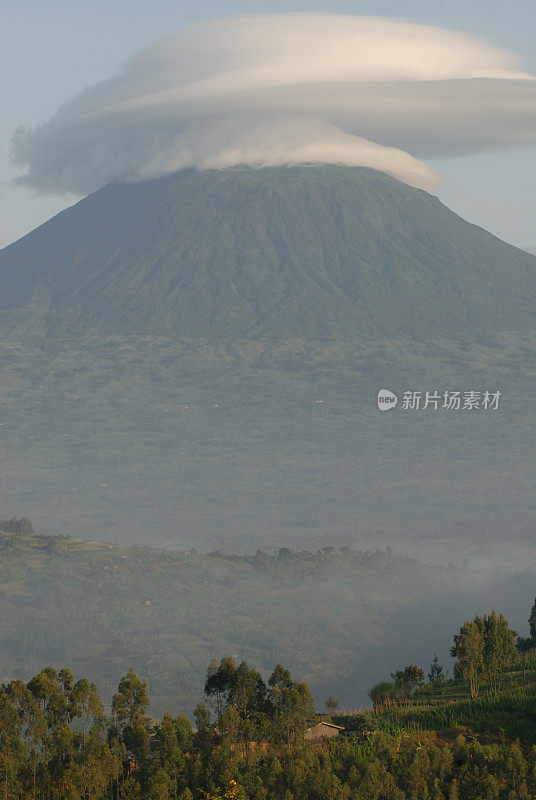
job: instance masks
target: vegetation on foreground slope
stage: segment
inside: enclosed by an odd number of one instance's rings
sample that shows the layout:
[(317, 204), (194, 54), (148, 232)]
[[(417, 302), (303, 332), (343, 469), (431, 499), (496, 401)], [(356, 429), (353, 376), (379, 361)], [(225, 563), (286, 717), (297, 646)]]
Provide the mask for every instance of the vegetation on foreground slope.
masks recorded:
[[(526, 686), (523, 694), (499, 686), (528, 678), (521, 670), (519, 653), (511, 647), (514, 635), (505, 620), (493, 613), (480, 620), (486, 633), (479, 645), (463, 653), (459, 648), (463, 625), (452, 649), (458, 649), (457, 676), (465, 672), (468, 664), (494, 678), (487, 701), (487, 730), (476, 735), (476, 723), (484, 707), (482, 700), (453, 701), (452, 692), (469, 692), (470, 686), (459, 678), (447, 682), (436, 659), (432, 662), (428, 684), (419, 668), (412, 665), (393, 674), (391, 709), (347, 718), (347, 731), (331, 741), (306, 742), (304, 731), (318, 720), (307, 683), (294, 680), (286, 669), (277, 665), (266, 682), (258, 671), (229, 657), (212, 661), (206, 673), (205, 700), (194, 708), (195, 731), (186, 716), (166, 714), (156, 723), (147, 716), (148, 698), (145, 684), (131, 668), (121, 680), (107, 716), (94, 684), (85, 679), (75, 681), (70, 671), (47, 668), (27, 683), (15, 680), (0, 688), (0, 782), (5, 800), (220, 800), (497, 800), (529, 800), (536, 797), (536, 747), (527, 746), (535, 732), (523, 731), (514, 742), (502, 728), (504, 708), (521, 710), (520, 701), (532, 701), (522, 712), (535, 723), (536, 681)], [(404, 700), (416, 702), (427, 695), (430, 708), (435, 704), (435, 727), (404, 718)], [(468, 712), (462, 728), (460, 710), (464, 702)], [(525, 652), (526, 642), (517, 644)]]
[(373, 703), (373, 711), (356, 714), (337, 714), (333, 720), (351, 730), (383, 730), (393, 733), (407, 731), (433, 731), (449, 739), (454, 729), (477, 735), (481, 741), (492, 742), (519, 739), (526, 745), (536, 745), (536, 602), (529, 618), (530, 634), (528, 638), (517, 637), (502, 614), (490, 613), (465, 622), (454, 638), (451, 654), (456, 660), (453, 679), (448, 680), (435, 656), (425, 683), (423, 671), (413, 664), (391, 675), (391, 681), (381, 681), (370, 688), (369, 695)]
[(423, 565), (415, 560), (383, 551), (365, 552), (326, 550), (296, 553), (285, 547), (271, 555), (260, 551), (250, 556), (227, 555), (216, 551), (204, 554), (119, 546), (95, 541), (83, 542), (63, 536), (39, 536), (18, 532), (4, 532), (0, 538), (0, 679), (14, 676), (26, 680), (46, 662), (59, 667), (67, 662), (75, 672), (91, 671), (108, 701), (121, 674), (132, 665), (150, 684), (153, 713), (162, 713), (170, 706), (191, 707), (203, 686), (203, 666), (215, 654), (231, 653), (267, 669), (279, 658), (308, 680), (316, 692), (324, 692), (326, 680), (340, 697), (343, 683), (348, 685), (348, 696), (365, 698), (365, 692), (377, 666), (363, 671), (368, 652), (372, 663), (379, 658), (387, 636), (390, 648), (398, 649), (407, 624), (398, 621), (399, 609), (452, 592), (461, 579), (456, 570)]
[[(314, 553), (281, 548), (274, 554), (230, 555), (216, 551), (206, 554), (128, 547), (94, 541), (82, 542), (63, 536), (36, 536), (23, 531), (0, 534), (0, 681), (15, 677), (26, 681), (46, 663), (59, 668), (68, 663), (75, 674), (91, 673), (108, 703), (120, 677), (131, 665), (149, 685), (152, 714), (159, 715), (169, 708), (192, 708), (203, 687), (203, 666), (214, 656), (232, 654), (267, 671), (279, 660), (305, 679), (318, 699), (333, 693), (348, 707), (366, 702), (366, 691), (378, 675), (412, 658), (426, 662), (450, 638), (453, 622), (469, 608), (486, 608), (494, 599), (520, 620), (533, 592), (531, 574), (479, 583), (468, 570), (430, 565), (386, 550), (364, 552), (326, 547)], [(514, 606), (511, 599), (513, 582), (516, 588)]]

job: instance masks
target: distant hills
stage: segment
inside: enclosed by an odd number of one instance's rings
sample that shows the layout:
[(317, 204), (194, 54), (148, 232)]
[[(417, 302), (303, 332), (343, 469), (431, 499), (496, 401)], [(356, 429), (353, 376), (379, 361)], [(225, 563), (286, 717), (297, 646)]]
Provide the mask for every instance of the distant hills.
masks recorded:
[(9, 337), (74, 337), (92, 335), (153, 335), (186, 338), (279, 338), (348, 339), (383, 336), (418, 338), (533, 329), (536, 297), (536, 259), (457, 217), (434, 197), (378, 172), (363, 168), (323, 166), (198, 172), (188, 171), (144, 183), (109, 185), (77, 203), (0, 253), (0, 327)]

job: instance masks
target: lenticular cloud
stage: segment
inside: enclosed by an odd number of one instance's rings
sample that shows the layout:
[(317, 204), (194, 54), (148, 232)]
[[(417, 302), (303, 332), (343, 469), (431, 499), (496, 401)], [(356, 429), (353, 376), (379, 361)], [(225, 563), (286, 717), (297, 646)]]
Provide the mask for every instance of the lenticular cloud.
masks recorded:
[(536, 80), (522, 70), (515, 56), (462, 33), (385, 19), (325, 14), (284, 14), (233, 18), (195, 26), (161, 41), (130, 60), (119, 75), (88, 88), (63, 105), (51, 120), (34, 129), (18, 128), (13, 140), (14, 159), (29, 170), (18, 180), (42, 192), (86, 194), (113, 180), (145, 180), (189, 167), (223, 169), (241, 165), (257, 167), (291, 164), (330, 163), (367, 166), (381, 170), (417, 187), (432, 188), (439, 177), (420, 159), (536, 143)]

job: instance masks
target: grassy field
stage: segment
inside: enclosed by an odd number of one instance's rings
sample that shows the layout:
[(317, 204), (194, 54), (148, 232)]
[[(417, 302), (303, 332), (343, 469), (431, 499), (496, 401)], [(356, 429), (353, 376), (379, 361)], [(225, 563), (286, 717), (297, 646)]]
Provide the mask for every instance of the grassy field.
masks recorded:
[(536, 745), (536, 665), (533, 660), (526, 669), (519, 669), (502, 676), (500, 693), (491, 693), (486, 685), (482, 686), (478, 698), (470, 699), (466, 683), (450, 681), (438, 690), (428, 683), (416, 696), (395, 706), (376, 712), (368, 711), (350, 714), (340, 714), (333, 717), (334, 721), (350, 730), (383, 730), (392, 734), (409, 732), (421, 735), (436, 734), (444, 740), (450, 740), (460, 733), (476, 735), (483, 742), (514, 740), (518, 739), (525, 745)]

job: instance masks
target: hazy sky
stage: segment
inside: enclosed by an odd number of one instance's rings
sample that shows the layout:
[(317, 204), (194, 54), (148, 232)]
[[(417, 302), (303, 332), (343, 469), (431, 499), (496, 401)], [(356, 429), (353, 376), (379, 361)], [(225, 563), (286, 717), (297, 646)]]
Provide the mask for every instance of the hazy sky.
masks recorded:
[[(400, 2), (288, 2), (284, 0), (209, 2), (205, 0), (148, 3), (137, 0), (95, 0), (91, 5), (73, 0), (52, 0), (46, 4), (22, 0), (3, 10), (0, 37), (1, 70), (4, 80), (0, 140), (3, 162), (0, 243), (3, 247), (95, 187), (87, 178), (91, 173), (104, 183), (113, 160), (125, 159), (125, 174), (143, 175), (142, 164), (133, 162), (133, 153), (140, 154), (136, 139), (127, 142), (121, 153), (112, 147), (112, 133), (118, 126), (108, 117), (102, 122), (102, 89), (97, 87), (65, 117), (61, 125), (46, 126), (19, 145), (19, 153), (31, 159), (31, 183), (40, 191), (72, 189), (79, 194), (35, 195), (35, 188), (13, 187), (10, 180), (23, 170), (7, 166), (11, 138), (18, 125), (33, 127), (49, 120), (60, 106), (84, 88), (106, 80), (122, 71), (127, 59), (188, 24), (236, 14), (314, 12), (379, 16), (463, 32), (484, 39), (473, 48), (482, 51), (477, 65), (486, 82), (486, 92), (493, 92), (493, 107), (487, 128), (476, 131), (479, 147), (472, 141), (460, 146), (459, 120), (455, 116), (434, 121), (414, 113), (409, 127), (401, 115), (391, 132), (380, 114), (362, 131), (358, 114), (344, 116), (343, 130), (381, 144), (366, 157), (379, 159), (370, 165), (390, 163), (394, 174), (417, 170), (416, 185), (426, 185), (459, 214), (517, 245), (536, 245), (534, 226), (534, 185), (536, 150), (530, 129), (536, 111), (533, 94), (518, 99), (524, 118), (507, 113), (509, 85), (495, 84), (488, 74), (490, 67), (505, 67), (505, 57), (493, 53), (506, 50), (518, 57), (518, 64), (506, 66), (536, 75), (536, 7), (527, 1), (505, 3), (488, 0)], [(179, 146), (167, 147), (165, 164), (157, 164), (151, 152), (149, 176), (184, 163), (185, 147), (190, 154), (192, 137), (205, 143), (192, 157), (192, 163), (224, 164), (237, 129), (227, 126), (226, 152), (215, 152), (204, 122), (203, 139), (196, 128)], [(340, 125), (347, 96), (341, 92), (340, 107), (327, 114), (325, 100), (316, 88), (309, 90), (307, 113), (318, 115), (318, 137), (332, 134), (322, 126)], [(113, 103), (142, 94), (144, 58), (123, 71), (122, 83), (113, 94)], [(199, 80), (204, 60), (232, 58), (222, 50), (222, 36), (213, 53), (208, 40), (181, 63)], [(270, 120), (281, 114), (279, 132), (290, 130), (299, 139), (299, 120), (289, 120), (284, 87), (277, 90)], [(154, 81), (150, 91), (157, 90), (165, 59), (161, 47), (150, 61)], [(362, 158), (362, 138), (345, 140), (337, 126), (337, 144)], [(100, 122), (94, 125), (86, 148), (87, 129), (79, 127), (91, 107), (99, 108)], [(466, 78), (471, 67), (464, 56), (448, 65), (454, 77)], [(448, 61), (449, 47), (435, 35), (421, 46), (432, 46), (440, 54), (439, 63)], [(462, 116), (473, 111), (452, 80), (453, 100)], [(165, 125), (176, 124), (178, 101), (165, 99)], [(279, 158), (279, 137), (265, 142), (273, 158)], [(265, 131), (257, 116), (254, 140), (264, 142)], [(402, 99), (412, 107), (429, 101), (409, 94)], [(289, 46), (299, 55), (301, 45), (297, 27)], [(398, 30), (384, 19), (381, 36)], [(237, 35), (237, 53), (242, 60), (247, 50)], [(314, 138), (307, 142), (308, 152), (318, 153), (318, 143)], [(444, 182), (432, 189), (434, 172), (442, 174)], [(391, 88), (386, 82), (381, 89), (389, 105)], [(120, 140), (135, 127), (124, 122)], [(203, 115), (216, 113), (213, 105), (204, 104)], [(102, 141), (110, 145), (107, 159), (102, 158)], [(251, 153), (250, 142), (241, 141), (242, 152)], [(285, 30), (279, 27), (273, 35), (281, 42)], [(398, 148), (420, 160), (410, 163)], [(233, 115), (245, 113), (243, 108), (233, 107)], [(303, 64), (293, 61), (291, 69), (302, 69)], [(86, 167), (85, 171), (72, 169), (73, 164)], [(416, 57), (415, 64), (425, 61), (424, 55)], [(325, 59), (334, 60), (328, 47)], [(493, 54), (488, 66), (486, 52)]]

